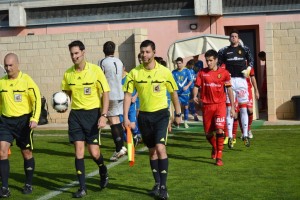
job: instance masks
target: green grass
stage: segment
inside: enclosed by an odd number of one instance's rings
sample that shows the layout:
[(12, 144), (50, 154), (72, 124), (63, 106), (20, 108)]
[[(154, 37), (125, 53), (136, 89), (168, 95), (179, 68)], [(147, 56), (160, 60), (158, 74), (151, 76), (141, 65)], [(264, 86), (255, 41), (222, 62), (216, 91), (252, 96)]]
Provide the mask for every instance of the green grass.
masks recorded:
[[(188, 132), (183, 129), (175, 130), (168, 140), (169, 167), (168, 186), (170, 198), (179, 200), (192, 199), (273, 199), (300, 199), (300, 160), (298, 156), (300, 152), (299, 144), (300, 138), (300, 126), (261, 126), (260, 122), (255, 122), (253, 128), (254, 138), (251, 142), (251, 148), (246, 148), (239, 139), (233, 150), (229, 150), (226, 145), (223, 156), (224, 166), (218, 167), (214, 165), (214, 160), (210, 159), (211, 148), (204, 135), (202, 126), (198, 124), (192, 124)], [(34, 154), (36, 162), (36, 169), (34, 179), (34, 193), (27, 196), (21, 194), (24, 178), (23, 161), (16, 145), (11, 148), (13, 152), (10, 161), (11, 170), (9, 182), (10, 188), (12, 194), (11, 199), (37, 199), (70, 183), (77, 180), (74, 167), (74, 147), (68, 143), (67, 131), (36, 131), (34, 139), (35, 145)], [(130, 168), (126, 161), (109, 169), (110, 183), (107, 189), (100, 191), (98, 185), (98, 175), (87, 179), (88, 195), (85, 199), (125, 200), (144, 199), (154, 199), (147, 195), (147, 190), (153, 187), (153, 178), (150, 170), (147, 151), (137, 153), (135, 166)], [(112, 139), (105, 133), (102, 137), (102, 150), (106, 164), (110, 164), (108, 160), (114, 150)], [(96, 165), (87, 154), (85, 162), (87, 175), (97, 169)], [(70, 199), (72, 192), (77, 191), (77, 185), (51, 199)], [(141, 144), (138, 149), (143, 148)]]

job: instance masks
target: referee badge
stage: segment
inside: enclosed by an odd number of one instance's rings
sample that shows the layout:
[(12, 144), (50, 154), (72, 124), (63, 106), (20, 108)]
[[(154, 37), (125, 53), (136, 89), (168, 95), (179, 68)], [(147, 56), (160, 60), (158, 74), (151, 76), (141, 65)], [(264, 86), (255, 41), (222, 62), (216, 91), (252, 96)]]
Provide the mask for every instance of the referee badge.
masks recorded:
[(84, 87), (84, 94), (86, 95), (90, 95), (91, 93), (91, 88), (89, 87)]
[(240, 50), (239, 49), (238, 54), (242, 54), (242, 51)]
[(161, 85), (154, 85), (153, 88), (153, 92), (157, 92), (156, 93), (161, 91), (160, 86)]
[(222, 77), (221, 74), (218, 74), (217, 78), (218, 77), (220, 79)]
[(22, 95), (20, 94), (14, 94), (14, 101), (17, 102), (22, 102)]

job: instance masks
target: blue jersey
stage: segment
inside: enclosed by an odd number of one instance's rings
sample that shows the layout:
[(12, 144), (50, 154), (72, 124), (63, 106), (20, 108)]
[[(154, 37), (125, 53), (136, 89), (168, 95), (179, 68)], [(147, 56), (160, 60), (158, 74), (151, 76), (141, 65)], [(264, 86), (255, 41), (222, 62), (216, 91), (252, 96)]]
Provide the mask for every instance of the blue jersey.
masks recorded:
[(194, 83), (196, 79), (196, 74), (194, 70), (195, 69), (189, 69), (191, 76), (192, 80), (192, 84), (190, 86), (190, 90), (192, 91), (194, 87)]
[(167, 94), (168, 108), (170, 107), (171, 97), (170, 93), (167, 91), (167, 93), (165, 94)]
[[(122, 79), (122, 84), (123, 86), (126, 81), (127, 73)], [(137, 92), (136, 88), (132, 94), (133, 97)]]
[[(135, 103), (131, 103), (130, 108), (129, 106), (128, 117), (130, 121), (130, 122), (134, 122), (138, 121), (136, 119), (136, 114), (137, 104), (136, 106), (137, 100)], [(128, 76), (124, 76), (122, 79), (122, 84), (123, 86), (126, 81), (126, 77)], [(120, 115), (120, 121), (123, 122), (124, 118), (123, 119), (123, 115)], [(132, 94), (133, 97), (137, 92), (136, 88)]]
[(202, 68), (203, 70), (203, 64), (202, 60), (198, 60), (195, 64), (194, 69), (196, 75)]
[(185, 94), (189, 94), (190, 92), (190, 90), (188, 89), (184, 91), (183, 90), (184, 87), (188, 85), (190, 81), (193, 81), (191, 75), (190, 70), (186, 68), (184, 68), (180, 71), (177, 69), (173, 70), (172, 73), (175, 80), (177, 84), (178, 88), (178, 94), (180, 95)]

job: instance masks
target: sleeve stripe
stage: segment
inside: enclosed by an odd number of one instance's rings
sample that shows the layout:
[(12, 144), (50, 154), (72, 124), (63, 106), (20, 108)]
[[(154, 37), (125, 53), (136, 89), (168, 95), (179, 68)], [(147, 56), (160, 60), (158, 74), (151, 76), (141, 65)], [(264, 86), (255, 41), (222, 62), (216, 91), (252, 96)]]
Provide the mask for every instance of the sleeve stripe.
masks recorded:
[(116, 62), (114, 62), (115, 70), (116, 70), (116, 74), (118, 74), (118, 70)]
[(37, 103), (37, 98), (36, 93), (34, 89), (35, 88), (29, 88), (27, 89), (32, 90), (35, 97), (35, 103), (34, 107), (35, 105), (34, 111), (32, 115), (33, 118), (36, 118), (35, 114), (36, 115), (37, 106), (36, 108), (37, 104), (36, 101)]
[(169, 83), (172, 87), (173, 91), (174, 89), (173, 84), (169, 81), (166, 82)]
[[(133, 80), (129, 80), (131, 81), (128, 81), (126, 89), (126, 93), (127, 92), (129, 88), (129, 84), (132, 82), (134, 81)], [(132, 84), (133, 84), (134, 83), (132, 83)]]
[(101, 82), (98, 80), (97, 80), (99, 83), (103, 92), (104, 92), (104, 89)]

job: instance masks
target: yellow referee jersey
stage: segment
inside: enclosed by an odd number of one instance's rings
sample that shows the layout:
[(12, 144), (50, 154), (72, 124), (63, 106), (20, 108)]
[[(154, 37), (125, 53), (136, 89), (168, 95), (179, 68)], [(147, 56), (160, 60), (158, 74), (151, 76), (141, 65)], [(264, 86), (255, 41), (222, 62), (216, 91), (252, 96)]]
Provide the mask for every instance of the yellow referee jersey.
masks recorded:
[(167, 97), (167, 89), (171, 94), (174, 90), (178, 90), (177, 85), (172, 75), (171, 71), (167, 68), (161, 65), (156, 62), (154, 69), (148, 71), (142, 64), (132, 69), (127, 75), (126, 81), (122, 89), (126, 92), (132, 93), (136, 87), (140, 101), (140, 110), (146, 112), (154, 112), (163, 109), (168, 108)]
[(71, 109), (77, 110), (81, 109), (88, 110), (96, 108), (101, 108), (102, 104), (101, 103), (100, 94), (104, 92), (109, 92), (110, 90), (108, 83), (104, 74), (100, 67), (94, 64), (86, 62), (85, 68), (81, 72), (76, 71), (74, 65), (67, 70), (64, 75), (61, 86), (62, 90), (72, 91), (71, 99), (72, 99)]
[(41, 109), (41, 101), (40, 90), (36, 84), (29, 75), (25, 74), (20, 71), (16, 79), (8, 79), (7, 75), (0, 79), (0, 93), (1, 97), (0, 98), (1, 114), (7, 117), (18, 117), (27, 114), (32, 113), (32, 117), (31, 117), (30, 121), (38, 122), (40, 117)]

